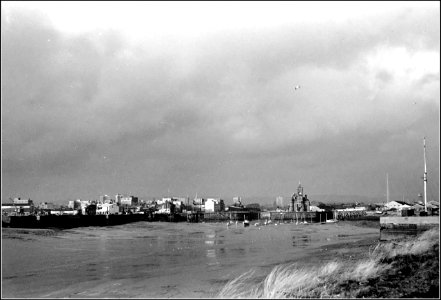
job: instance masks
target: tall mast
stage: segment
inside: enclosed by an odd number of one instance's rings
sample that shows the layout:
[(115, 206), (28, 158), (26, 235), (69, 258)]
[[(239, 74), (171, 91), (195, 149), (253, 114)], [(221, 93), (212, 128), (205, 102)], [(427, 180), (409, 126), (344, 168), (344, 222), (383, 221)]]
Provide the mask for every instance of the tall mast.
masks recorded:
[(388, 172), (387, 174), (386, 182), (387, 186), (387, 192), (386, 196), (387, 198), (387, 202), (385, 203), (389, 203), (389, 192), (388, 177)]
[(427, 211), (427, 176), (426, 157), (426, 151), (425, 136), (424, 138), (424, 171), (424, 175), (423, 179), (424, 183), (424, 207), (426, 213)]

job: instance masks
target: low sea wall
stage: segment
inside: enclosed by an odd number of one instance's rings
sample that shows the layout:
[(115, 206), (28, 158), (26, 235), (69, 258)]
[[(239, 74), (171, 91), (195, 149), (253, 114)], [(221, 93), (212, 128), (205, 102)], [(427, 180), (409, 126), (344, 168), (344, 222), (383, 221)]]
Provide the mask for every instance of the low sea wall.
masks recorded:
[(367, 216), (367, 212), (364, 210), (335, 210), (334, 213), (335, 215), (335, 219), (342, 220), (359, 220), (364, 217)]
[(404, 236), (412, 236), (435, 227), (439, 227), (439, 216), (422, 216), (424, 217), (416, 216), (403, 217), (401, 216), (390, 216), (388, 217), (380, 217), (380, 240), (389, 240), (402, 238)]
[(197, 212), (191, 213), (187, 215), (187, 222), (214, 222), (237, 221), (242, 221), (246, 220), (250, 221), (259, 219), (259, 212), (249, 211), (232, 211), (230, 212), (214, 212), (210, 213), (204, 212)]
[(424, 226), (428, 225), (430, 226), (439, 225), (439, 220), (440, 220), (439, 216), (422, 216), (424, 217), (416, 216), (403, 217), (401, 216), (389, 216), (387, 217), (381, 217), (380, 220), (380, 226), (386, 226), (395, 224), (399, 225), (412, 224), (418, 226)]
[(258, 218), (265, 220), (269, 220), (279, 222), (299, 222), (318, 223), (322, 223), (328, 220), (334, 219), (334, 211), (315, 212), (311, 211), (307, 212), (275, 212), (269, 211), (271, 212), (260, 212), (260, 217)]
[(316, 223), (325, 222), (334, 218), (334, 212), (330, 211), (326, 212), (272, 212), (234, 211), (232, 212), (201, 213), (203, 212), (194, 213), (189, 215), (188, 220), (194, 222), (213, 222), (236, 221), (242, 221), (247, 220), (251, 221), (256, 220), (270, 220), (276, 222), (301, 222)]

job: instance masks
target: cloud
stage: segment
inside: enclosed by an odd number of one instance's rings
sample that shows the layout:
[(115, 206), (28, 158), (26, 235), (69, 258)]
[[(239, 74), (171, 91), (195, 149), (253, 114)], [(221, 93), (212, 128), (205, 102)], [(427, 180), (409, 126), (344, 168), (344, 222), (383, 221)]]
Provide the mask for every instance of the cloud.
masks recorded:
[[(349, 160), (374, 160), (378, 152), (377, 146), (372, 146), (379, 137), (407, 132), (430, 115), (433, 120), (439, 120), (439, 75), (439, 11), (427, 9), (399, 10), (393, 14), (334, 23), (281, 25), (274, 28), (218, 31), (214, 33), (182, 38), (171, 36), (128, 42), (123, 33), (109, 29), (77, 34), (59, 32), (41, 13), (19, 9), (2, 16), (2, 153), (3, 173), (19, 177), (28, 169), (47, 174), (79, 174), (83, 172), (98, 176), (101, 172), (128, 166), (142, 172), (141, 166), (180, 170), (182, 177), (189, 170), (213, 179), (212, 168), (227, 176), (228, 170), (242, 170), (252, 158), (265, 160), (262, 164), (270, 168), (270, 161), (282, 167), (283, 159), (295, 155), (301, 158), (300, 168), (314, 168), (322, 164), (334, 165)], [(298, 90), (292, 90), (297, 83), (302, 87)], [(254, 189), (250, 180), (247, 191)], [(428, 131), (432, 134), (438, 131), (430, 127)], [(208, 185), (209, 179), (199, 179)]]

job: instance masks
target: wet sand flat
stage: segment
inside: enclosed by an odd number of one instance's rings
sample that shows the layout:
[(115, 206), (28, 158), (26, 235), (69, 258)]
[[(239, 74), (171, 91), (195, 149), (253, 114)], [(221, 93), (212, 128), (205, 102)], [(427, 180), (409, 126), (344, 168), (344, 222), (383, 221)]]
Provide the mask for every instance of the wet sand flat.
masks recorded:
[(228, 227), (223, 223), (156, 223), (140, 222), (119, 226), (100, 228), (96, 227), (72, 229), (49, 234), (23, 233), (13, 229), (3, 229), (2, 243), (3, 263), (2, 293), (4, 297), (71, 297), (180, 298), (198, 298), (215, 297), (221, 288), (230, 280), (254, 268), (258, 276), (264, 277), (275, 265), (291, 263), (307, 266), (319, 265), (336, 258), (355, 259), (368, 255), (369, 248), (377, 242), (380, 230), (374, 228), (354, 226), (347, 222), (328, 224), (285, 224), (244, 227), (240, 224)]

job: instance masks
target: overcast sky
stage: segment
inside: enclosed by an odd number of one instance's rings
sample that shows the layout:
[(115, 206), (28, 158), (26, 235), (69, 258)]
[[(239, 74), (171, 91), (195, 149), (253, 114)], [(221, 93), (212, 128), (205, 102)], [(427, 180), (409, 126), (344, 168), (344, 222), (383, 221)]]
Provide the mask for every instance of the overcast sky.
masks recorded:
[(60, 203), (75, 199), (96, 199), (102, 194), (114, 195), (119, 193), (145, 197), (186, 196), (219, 197), (228, 200), (233, 196), (291, 196), (300, 181), (309, 195), (329, 194), (358, 195), (385, 199), (388, 173), (391, 199), (416, 199), (423, 190), (423, 136), (427, 138), (428, 200), (439, 199), (440, 73), (440, 11), (439, 2), (262, 2), (142, 2), (12, 3), (2, 1), (2, 90), (1, 107), (2, 145), (2, 201), (16, 197)]

